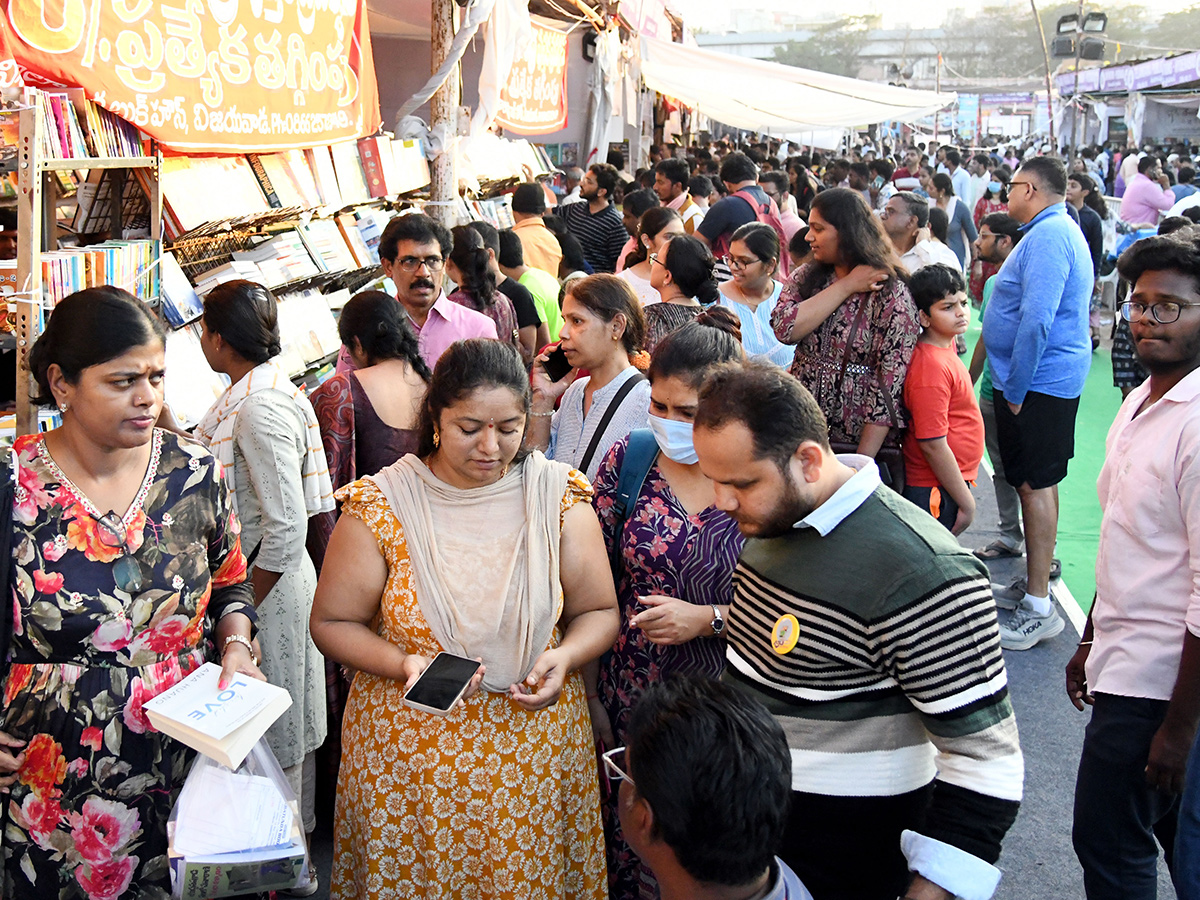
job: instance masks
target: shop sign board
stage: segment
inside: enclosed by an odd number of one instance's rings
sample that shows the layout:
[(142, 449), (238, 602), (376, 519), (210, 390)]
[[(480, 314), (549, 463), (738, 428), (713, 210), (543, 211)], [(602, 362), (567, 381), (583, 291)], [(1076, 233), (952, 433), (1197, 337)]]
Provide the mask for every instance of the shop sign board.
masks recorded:
[(515, 59), (508, 81), (501, 93), (501, 107), (495, 122), (505, 129), (523, 135), (551, 134), (566, 127), (568, 114), (566, 99), (568, 50), (568, 34), (534, 19), (532, 33), (523, 53)]
[(10, 81), (17, 71), (25, 84), (35, 87), (79, 86), (100, 105), (122, 117), (168, 147), (184, 152), (259, 152), (309, 147), (373, 134), (381, 124), (365, 0), (41, 0), (0, 0), (0, 81)]

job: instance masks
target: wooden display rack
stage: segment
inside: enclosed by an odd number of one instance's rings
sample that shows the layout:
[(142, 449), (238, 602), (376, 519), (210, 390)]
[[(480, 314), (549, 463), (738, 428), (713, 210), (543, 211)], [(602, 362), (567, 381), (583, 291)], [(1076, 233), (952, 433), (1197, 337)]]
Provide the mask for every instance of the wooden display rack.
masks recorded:
[(19, 142), (17, 159), (18, 185), (17, 197), (19, 245), (17, 267), (18, 295), (14, 301), (16, 310), (16, 433), (20, 435), (38, 431), (37, 409), (29, 400), (33, 385), (29, 367), (29, 351), (39, 335), (39, 306), (42, 302), (41, 253), (57, 248), (57, 225), (58, 185), (54, 172), (103, 169), (112, 170), (118, 181), (112, 192), (111, 231), (114, 238), (120, 239), (122, 228), (122, 175), (133, 170), (143, 170), (146, 178), (138, 178), (147, 189), (150, 211), (149, 237), (157, 243), (157, 252), (161, 254), (162, 206), (159, 175), (162, 161), (161, 152), (151, 156), (93, 158), (45, 159), (40, 156), (41, 136), (46, 125), (40, 104), (34, 104), (20, 112)]

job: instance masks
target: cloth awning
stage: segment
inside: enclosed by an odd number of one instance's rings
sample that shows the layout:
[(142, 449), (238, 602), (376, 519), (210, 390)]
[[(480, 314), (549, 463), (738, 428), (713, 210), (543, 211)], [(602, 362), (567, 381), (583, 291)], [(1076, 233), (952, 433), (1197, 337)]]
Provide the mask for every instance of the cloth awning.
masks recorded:
[(862, 126), (887, 121), (909, 121), (925, 117), (954, 103), (958, 94), (912, 90), (768, 62), (744, 58), (644, 36), (640, 38), (642, 75), (648, 87), (700, 111), (711, 119), (736, 128), (784, 135), (812, 129)]

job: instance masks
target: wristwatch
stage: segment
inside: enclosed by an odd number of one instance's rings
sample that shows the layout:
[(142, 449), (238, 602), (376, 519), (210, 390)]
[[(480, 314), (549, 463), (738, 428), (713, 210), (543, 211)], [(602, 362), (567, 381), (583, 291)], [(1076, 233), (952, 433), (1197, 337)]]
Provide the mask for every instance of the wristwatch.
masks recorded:
[(713, 603), (712, 608), (714, 616), (710, 624), (714, 635), (718, 636), (722, 635), (726, 624), (718, 606)]

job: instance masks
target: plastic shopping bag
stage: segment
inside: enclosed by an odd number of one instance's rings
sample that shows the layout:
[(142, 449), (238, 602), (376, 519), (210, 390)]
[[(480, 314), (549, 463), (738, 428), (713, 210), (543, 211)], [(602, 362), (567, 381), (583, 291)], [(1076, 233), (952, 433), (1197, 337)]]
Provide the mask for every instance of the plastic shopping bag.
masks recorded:
[(298, 803), (277, 761), (264, 740), (260, 739), (237, 770), (231, 769), (202, 754), (198, 754), (168, 821), (169, 857), (173, 897), (179, 900), (202, 900), (269, 891), (305, 888), (310, 882), (310, 863)]

